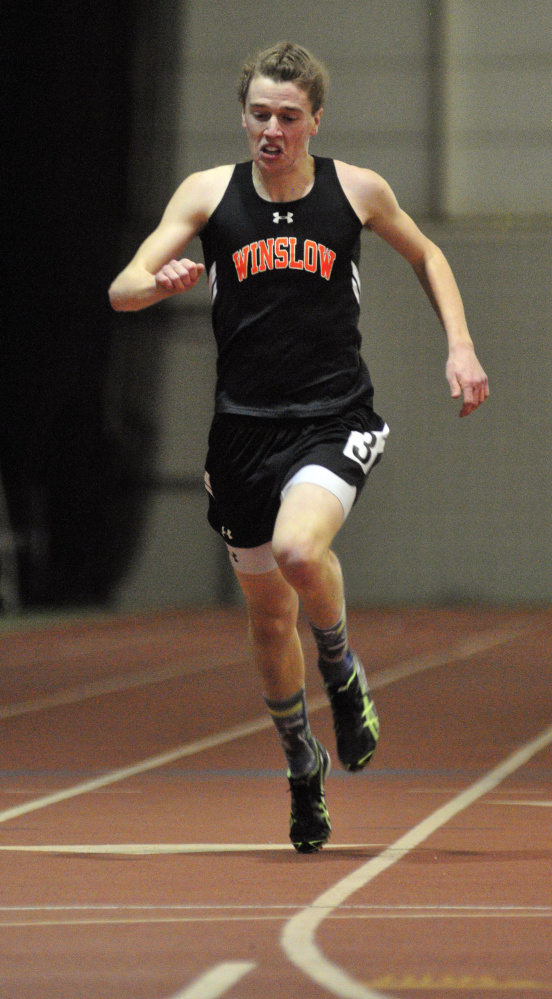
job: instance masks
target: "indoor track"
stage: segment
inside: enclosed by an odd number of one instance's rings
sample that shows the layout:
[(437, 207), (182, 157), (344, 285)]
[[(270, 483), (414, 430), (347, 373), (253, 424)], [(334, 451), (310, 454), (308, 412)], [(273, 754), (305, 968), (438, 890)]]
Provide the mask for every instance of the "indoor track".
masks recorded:
[(245, 629), (242, 611), (173, 612), (126, 617), (85, 617), (52, 625), (4, 626), (0, 633), (2, 672), (0, 807), (0, 996), (5, 999), (309, 999), (330, 996), (370, 999), (377, 997), (523, 999), (552, 996), (552, 612), (543, 610), (411, 609), (350, 612), (350, 637), (365, 664), (381, 718), (381, 740), (371, 768), (359, 775), (342, 772), (336, 759), (330, 712), (314, 665), (314, 643), (302, 627), (309, 659), (308, 690), (312, 730), (329, 747), (334, 766), (325, 786), (333, 827), (330, 843), (316, 855), (296, 855), (287, 838), (289, 798), (280, 749), (244, 651)]

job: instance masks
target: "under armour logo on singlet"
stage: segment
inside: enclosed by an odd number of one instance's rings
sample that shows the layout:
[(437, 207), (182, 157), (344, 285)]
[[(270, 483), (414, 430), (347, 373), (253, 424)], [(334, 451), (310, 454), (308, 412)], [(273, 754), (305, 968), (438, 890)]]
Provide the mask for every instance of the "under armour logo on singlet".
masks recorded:
[(273, 212), (273, 222), (276, 224), (280, 222), (285, 220), (289, 225), (293, 220), (293, 213), (289, 212), (284, 215), (280, 215), (279, 212)]

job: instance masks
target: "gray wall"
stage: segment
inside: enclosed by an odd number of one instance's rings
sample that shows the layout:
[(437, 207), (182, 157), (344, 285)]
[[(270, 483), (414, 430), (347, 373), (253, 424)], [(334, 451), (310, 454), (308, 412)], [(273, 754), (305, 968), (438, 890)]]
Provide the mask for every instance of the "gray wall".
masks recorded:
[[(257, 6), (249, 2), (190, 3), (183, 6), (180, 35), (163, 74), (140, 76), (142, 97), (135, 132), (136, 210), (127, 241), (133, 245), (149, 231), (179, 180), (191, 170), (248, 157), (235, 94), (235, 80), (245, 54), (278, 38), (293, 37), (327, 60), (332, 78), (330, 98), (311, 150), (374, 168), (390, 181), (402, 203), (447, 254), (459, 282), (479, 355), (491, 379), (492, 397), (482, 410), (460, 421), (444, 380), (444, 334), (407, 264), (376, 237), (365, 235), (362, 262), (364, 351), (376, 385), (376, 406), (392, 427), (387, 452), (335, 544), (344, 564), (351, 605), (429, 601), (549, 602), (552, 597), (552, 474), (549, 455), (551, 418), (550, 295), (552, 158), (549, 145), (550, 44), (552, 4), (499, 2), (489, 29), (492, 0), (390, 0), (385, 6), (370, 2), (295, 4), (284, 2), (264, 9), (260, 28)], [(122, 317), (114, 360), (111, 417), (123, 436), (133, 424), (149, 427), (152, 446), (144, 468), (149, 484), (139, 548), (115, 599), (116, 606), (194, 604), (237, 598), (222, 544), (205, 523), (201, 476), (212, 401), (214, 355), (205, 282), (190, 295), (133, 317)], [(170, 94), (163, 115), (150, 113)]]
[(551, 137), (552, 37), (552, 5), (546, 0), (446, 0), (443, 13), (444, 29), (443, 64), (445, 69), (443, 131), (447, 178), (444, 199), (447, 210), (453, 214), (469, 212), (545, 213), (551, 210), (552, 158)]
[(445, 251), (459, 281), (481, 360), (490, 376), (492, 393), (484, 408), (460, 421), (444, 380), (445, 352), (440, 329), (406, 264), (381, 243), (364, 253), (365, 344), (377, 389), (377, 405), (391, 426), (388, 450), (337, 544), (347, 565), (350, 597), (356, 602), (481, 600), (492, 602), (549, 601), (552, 596), (552, 474), (549, 453), (552, 423), (550, 331), (552, 327), (552, 300), (548, 294), (552, 240), (549, 228), (468, 223), (424, 226)]

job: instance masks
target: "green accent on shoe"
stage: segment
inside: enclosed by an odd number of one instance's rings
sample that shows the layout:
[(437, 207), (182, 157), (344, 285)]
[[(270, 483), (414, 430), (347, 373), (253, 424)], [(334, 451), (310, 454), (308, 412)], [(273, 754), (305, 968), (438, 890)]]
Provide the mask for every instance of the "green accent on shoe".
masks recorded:
[(379, 736), (379, 721), (375, 705), (370, 693), (361, 661), (356, 654), (352, 653), (354, 672), (344, 686), (326, 685), (333, 716), (338, 756), (344, 768), (350, 771), (361, 771), (370, 761), (375, 751)]
[(331, 768), (330, 756), (324, 746), (315, 739), (316, 759), (316, 767), (308, 774), (302, 777), (293, 777), (288, 773), (291, 796), (290, 831), (290, 839), (297, 851), (301, 853), (317, 852), (328, 840), (331, 830), (331, 824), (325, 800), (324, 781)]

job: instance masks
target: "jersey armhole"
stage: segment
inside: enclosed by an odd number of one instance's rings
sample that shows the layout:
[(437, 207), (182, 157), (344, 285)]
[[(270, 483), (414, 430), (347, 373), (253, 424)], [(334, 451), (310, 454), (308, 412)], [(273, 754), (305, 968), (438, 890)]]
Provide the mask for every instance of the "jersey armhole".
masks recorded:
[(363, 223), (353, 207), (344, 189), (340, 179), (334, 159), (330, 159), (335, 173), (335, 178), (340, 190), (342, 194), (344, 204), (346, 205), (349, 212), (359, 225), (359, 232), (368, 227)]
[(231, 183), (234, 177), (239, 164), (234, 164), (227, 183), (222, 192), (219, 199), (208, 218), (207, 222), (199, 234), (200, 238), (208, 229), (211, 221), (215, 216), (219, 210), (226, 196)]

